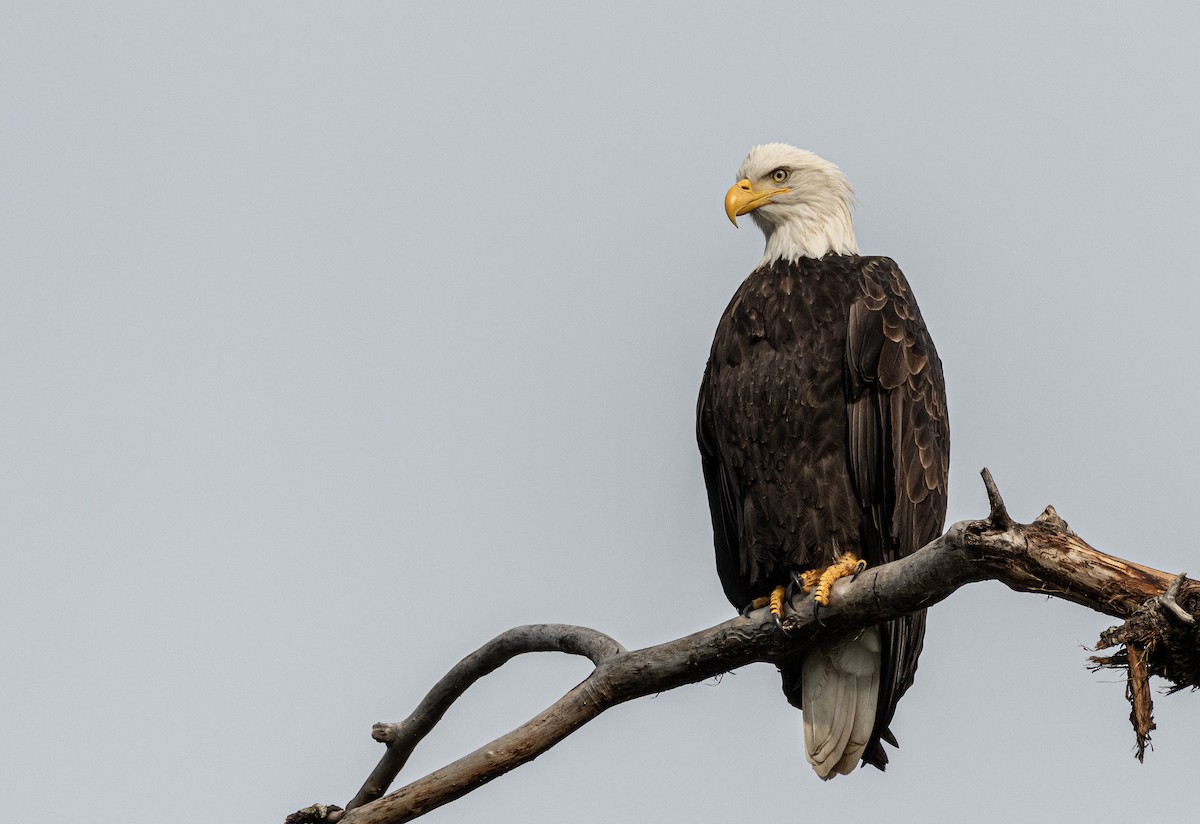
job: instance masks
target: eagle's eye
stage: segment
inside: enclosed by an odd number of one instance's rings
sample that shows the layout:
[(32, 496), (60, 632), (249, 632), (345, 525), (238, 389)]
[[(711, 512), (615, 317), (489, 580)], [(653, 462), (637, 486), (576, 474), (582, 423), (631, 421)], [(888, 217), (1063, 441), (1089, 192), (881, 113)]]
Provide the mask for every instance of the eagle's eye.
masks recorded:
[(771, 179), (777, 183), (782, 183), (788, 178), (788, 171), (784, 168), (777, 168), (771, 174)]

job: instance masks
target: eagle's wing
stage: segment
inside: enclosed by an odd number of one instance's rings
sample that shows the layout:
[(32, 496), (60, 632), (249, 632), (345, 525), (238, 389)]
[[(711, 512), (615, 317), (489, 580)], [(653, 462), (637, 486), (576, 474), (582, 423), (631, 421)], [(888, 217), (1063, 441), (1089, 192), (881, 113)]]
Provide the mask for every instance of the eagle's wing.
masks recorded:
[[(863, 258), (863, 294), (850, 306), (845, 375), (848, 423), (848, 453), (855, 486), (864, 514), (862, 555), (874, 566), (904, 557), (940, 535), (946, 513), (949, 440), (945, 390), (941, 364), (909, 286), (895, 262), (887, 258)], [(896, 745), (888, 727), (899, 699), (913, 682), (917, 659), (924, 641), (925, 611), (885, 623), (882, 635), (882, 666), (876, 723), (862, 760), (882, 769), (888, 760), (879, 738)]]
[(736, 481), (730, 475), (727, 462), (720, 461), (718, 438), (711, 408), (710, 397), (712, 376), (711, 363), (704, 373), (697, 405), (697, 437), (713, 526), (717, 571), (726, 595), (735, 608), (744, 609), (753, 598), (741, 572), (739, 507)]

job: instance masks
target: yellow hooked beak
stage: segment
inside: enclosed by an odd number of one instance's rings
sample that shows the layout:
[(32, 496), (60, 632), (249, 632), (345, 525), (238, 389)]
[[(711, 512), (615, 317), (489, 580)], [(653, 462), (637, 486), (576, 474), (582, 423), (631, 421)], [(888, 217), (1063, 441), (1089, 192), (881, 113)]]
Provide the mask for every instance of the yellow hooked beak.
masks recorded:
[(748, 179), (742, 179), (728, 190), (725, 199), (725, 211), (732, 223), (737, 226), (736, 217), (746, 214), (769, 202), (777, 195), (788, 192), (789, 188), (765, 189), (755, 189)]

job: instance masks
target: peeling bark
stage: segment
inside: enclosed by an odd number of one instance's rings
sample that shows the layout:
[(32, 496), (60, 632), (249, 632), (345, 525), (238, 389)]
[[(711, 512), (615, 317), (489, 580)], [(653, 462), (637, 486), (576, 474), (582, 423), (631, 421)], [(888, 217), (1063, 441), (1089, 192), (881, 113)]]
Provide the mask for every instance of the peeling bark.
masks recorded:
[(1127, 648), (1128, 670), (1127, 697), (1131, 705), (1130, 719), (1135, 731), (1137, 752), (1136, 756), (1140, 762), (1144, 760), (1145, 750), (1150, 738), (1150, 733), (1156, 726), (1153, 721), (1149, 682), (1149, 675), (1144, 654), (1138, 644), (1130, 644)]

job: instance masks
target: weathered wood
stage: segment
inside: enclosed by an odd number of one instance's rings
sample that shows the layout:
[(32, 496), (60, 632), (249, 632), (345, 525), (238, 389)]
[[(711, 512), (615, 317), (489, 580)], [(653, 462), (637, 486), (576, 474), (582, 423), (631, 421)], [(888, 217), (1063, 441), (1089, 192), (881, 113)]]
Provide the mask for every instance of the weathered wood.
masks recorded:
[(1144, 654), (1136, 643), (1126, 646), (1128, 666), (1127, 697), (1131, 705), (1130, 721), (1134, 728), (1136, 739), (1136, 756), (1140, 762), (1144, 760), (1145, 749), (1150, 737), (1150, 732), (1156, 727), (1152, 715), (1152, 701), (1150, 697), (1149, 674)]
[(417, 745), (434, 727), (453, 703), (476, 681), (494, 671), (517, 655), (530, 652), (556, 651), (588, 657), (595, 664), (626, 652), (625, 648), (607, 635), (588, 628), (566, 625), (550, 624), (518, 627), (501, 634), (455, 665), (432, 689), (409, 717), (399, 724), (376, 723), (372, 730), (373, 739), (389, 745), (384, 756), (347, 808), (353, 809), (374, 800), (382, 795), (398, 774)]
[[(1189, 619), (1188, 608), (1200, 610), (1200, 585), (1098, 551), (1077, 536), (1050, 506), (1031, 525), (1012, 522), (989, 474), (983, 470), (992, 510), (988, 520), (957, 522), (944, 535), (910, 556), (836, 582), (832, 602), (815, 621), (810, 596), (796, 596), (781, 630), (764, 609), (654, 647), (630, 651), (596, 630), (562, 625), (537, 625), (509, 630), (463, 660), (436, 685), (409, 718), (399, 724), (376, 724), (373, 735), (388, 746), (387, 753), (345, 812), (332, 807), (313, 820), (341, 821), (345, 824), (392, 824), (408, 821), (457, 798), (536, 757), (609, 708), (633, 699), (698, 682), (753, 662), (777, 662), (801, 654), (813, 644), (854, 628), (868, 626), (936, 604), (967, 583), (997, 579), (1014, 590), (1058, 597), (1119, 618), (1128, 618), (1160, 600), (1175, 583), (1169, 600)], [(470, 684), (520, 653), (549, 650), (586, 655), (597, 665), (591, 675), (531, 721), (445, 767), (380, 798), (415, 746)], [(1148, 709), (1134, 707), (1140, 744), (1152, 725)], [(1149, 696), (1143, 646), (1138, 647), (1139, 682), (1148, 703)], [(1130, 665), (1130, 691), (1137, 689)]]

